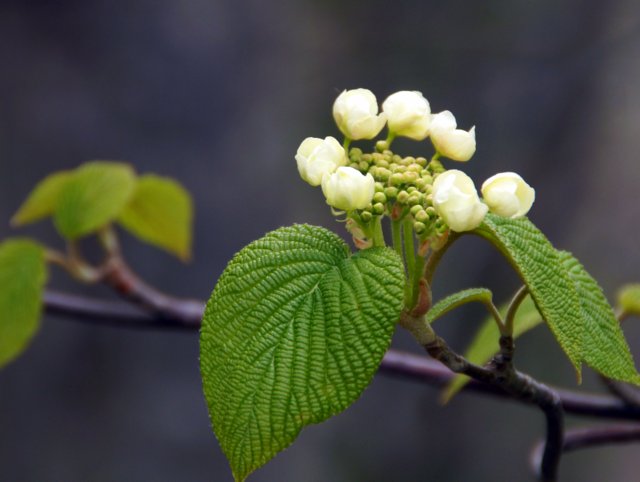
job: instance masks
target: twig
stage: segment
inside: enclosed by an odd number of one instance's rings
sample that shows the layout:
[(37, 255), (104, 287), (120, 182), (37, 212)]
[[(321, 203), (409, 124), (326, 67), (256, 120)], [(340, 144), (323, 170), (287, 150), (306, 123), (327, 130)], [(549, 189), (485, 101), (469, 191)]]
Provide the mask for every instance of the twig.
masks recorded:
[[(79, 321), (103, 324), (124, 328), (143, 329), (170, 329), (195, 331), (199, 329), (201, 316), (186, 315), (176, 319), (166, 316), (159, 316), (122, 301), (104, 301), (76, 295), (47, 290), (44, 296), (45, 309), (48, 313)], [(381, 373), (400, 377), (437, 387), (446, 386), (456, 375), (440, 363), (423, 356), (394, 350), (390, 350), (386, 353), (380, 368)], [(577, 415), (596, 418), (626, 420), (640, 420), (640, 408), (628, 405), (616, 398), (606, 395), (584, 393), (553, 387), (554, 391), (558, 394), (565, 412)], [(482, 393), (501, 398), (514, 399), (499, 387), (471, 381), (465, 388), (463, 393), (468, 391)], [(199, 306), (204, 310), (204, 302), (200, 301)]]
[[(575, 451), (580, 449), (604, 445), (630, 443), (640, 441), (640, 424), (626, 424), (624, 425), (615, 425), (600, 427), (583, 428), (568, 430), (564, 437), (562, 445), (562, 452), (568, 452)], [(534, 448), (532, 452), (530, 461), (532, 468), (536, 472), (540, 470), (542, 455), (546, 449), (544, 440), (541, 440)]]
[(562, 451), (564, 424), (563, 406), (559, 395), (549, 387), (514, 369), (511, 363), (511, 358), (513, 351), (513, 340), (509, 337), (502, 336), (501, 341), (501, 352), (496, 359), (496, 369), (481, 367), (470, 362), (450, 348), (444, 340), (439, 337), (424, 346), (425, 350), (434, 358), (438, 360), (455, 372), (467, 375), (474, 379), (503, 389), (515, 399), (538, 406), (543, 412), (545, 416), (547, 433), (538, 475), (540, 480), (544, 482), (553, 482), (557, 480), (557, 474)]

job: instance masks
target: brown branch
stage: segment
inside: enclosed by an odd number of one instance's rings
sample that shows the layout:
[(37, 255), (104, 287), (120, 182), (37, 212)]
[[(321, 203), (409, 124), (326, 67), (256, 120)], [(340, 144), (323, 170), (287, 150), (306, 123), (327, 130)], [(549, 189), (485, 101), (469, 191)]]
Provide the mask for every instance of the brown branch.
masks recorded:
[(511, 360), (513, 353), (513, 338), (503, 336), (500, 341), (501, 349), (500, 353), (493, 361), (491, 367), (481, 367), (470, 362), (450, 348), (442, 338), (437, 337), (431, 342), (424, 345), (425, 350), (434, 358), (438, 360), (455, 372), (469, 376), (475, 380), (494, 386), (505, 391), (515, 399), (525, 403), (534, 404), (542, 410), (545, 416), (547, 429), (546, 442), (543, 449), (538, 477), (542, 482), (553, 482), (557, 480), (557, 474), (562, 451), (562, 445), (564, 429), (564, 415), (562, 402), (559, 395), (551, 388), (514, 369)]
[[(570, 452), (585, 448), (595, 447), (603, 445), (620, 444), (636, 442), (640, 442), (640, 424), (625, 424), (600, 427), (581, 428), (568, 430), (563, 438), (562, 447), (563, 452)], [(543, 452), (544, 454), (546, 444), (544, 440), (538, 443), (534, 448), (531, 457), (531, 466), (534, 471), (539, 471)]]
[[(187, 314), (177, 319), (152, 313), (125, 302), (117, 301), (103, 301), (76, 295), (47, 290), (44, 296), (44, 304), (47, 313), (81, 321), (137, 329), (171, 329), (197, 331), (200, 325), (201, 315)], [(450, 383), (455, 374), (439, 362), (419, 355), (389, 349), (385, 356), (380, 368), (381, 373), (404, 378), (436, 387), (442, 387)], [(565, 412), (577, 415), (596, 418), (626, 420), (640, 420), (640, 408), (628, 405), (612, 396), (572, 391), (553, 387), (554, 391), (558, 394)], [(500, 398), (512, 399), (512, 397), (500, 388), (471, 380), (464, 391), (481, 393)], [(200, 301), (200, 308), (204, 310), (204, 302)]]

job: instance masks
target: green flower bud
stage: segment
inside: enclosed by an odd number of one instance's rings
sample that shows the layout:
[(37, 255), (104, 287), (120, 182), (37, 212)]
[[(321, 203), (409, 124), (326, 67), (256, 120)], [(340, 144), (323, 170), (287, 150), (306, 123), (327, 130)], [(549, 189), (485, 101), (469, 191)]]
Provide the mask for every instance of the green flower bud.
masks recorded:
[(407, 191), (403, 190), (398, 193), (397, 198), (398, 202), (402, 204), (406, 204), (409, 198), (409, 194)]
[(416, 163), (423, 167), (426, 167), (427, 163), (428, 162), (426, 158), (422, 157), (418, 157), (417, 159), (416, 157)]
[(418, 193), (412, 193), (409, 197), (407, 202), (411, 205), (418, 205), (420, 204), (422, 200), (422, 196)]
[(426, 226), (424, 223), (420, 222), (415, 222), (413, 225), (414, 230), (417, 234), (421, 234), (426, 231)]
[(365, 162), (370, 163), (372, 162), (372, 155), (368, 153), (367, 154), (363, 154), (361, 160)]
[(383, 192), (384, 190), (384, 185), (380, 182), (376, 182), (374, 185), (375, 192)]
[(360, 161), (358, 165), (361, 172), (365, 173), (368, 171), (369, 167), (369, 163), (368, 163), (364, 161)]
[(418, 212), (422, 211), (422, 207), (418, 205), (411, 206), (410, 213), (415, 217)]
[(403, 174), (404, 180), (405, 183), (409, 184), (413, 184), (418, 179), (418, 175), (416, 172), (408, 171)]
[(388, 200), (391, 200), (396, 198), (398, 194), (398, 189), (395, 187), (387, 187), (383, 190), (385, 195)]
[(379, 202), (373, 205), (373, 213), (379, 215), (385, 214), (384, 213), (385, 209), (385, 205)]
[(413, 216), (417, 219), (415, 220), (420, 222), (425, 223), (429, 221), (429, 216), (425, 210), (421, 209)]
[(373, 214), (369, 211), (364, 211), (360, 213), (360, 217), (363, 222), (369, 222), (373, 218)]
[[(375, 203), (385, 203), (387, 202), (387, 198), (383, 192), (379, 192), (377, 187), (376, 185), (376, 191), (378, 191), (374, 194), (373, 201)], [(382, 191), (383, 189), (379, 190)]]
[(392, 174), (390, 178), (389, 179), (390, 184), (393, 186), (398, 186), (404, 183), (404, 177), (402, 173), (397, 173), (397, 172), (393, 174)]
[(375, 147), (378, 152), (382, 152), (388, 149), (389, 145), (387, 141), (385, 140), (380, 140), (376, 142)]

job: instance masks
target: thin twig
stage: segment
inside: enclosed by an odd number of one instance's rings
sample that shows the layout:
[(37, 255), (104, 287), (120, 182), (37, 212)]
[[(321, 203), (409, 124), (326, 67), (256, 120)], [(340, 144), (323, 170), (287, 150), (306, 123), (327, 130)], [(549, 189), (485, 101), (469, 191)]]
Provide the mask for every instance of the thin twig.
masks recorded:
[(503, 389), (515, 399), (538, 406), (545, 414), (547, 434), (538, 476), (542, 482), (553, 482), (557, 480), (557, 474), (562, 451), (564, 424), (563, 406), (560, 397), (554, 390), (524, 374), (513, 369), (511, 358), (513, 351), (513, 340), (509, 337), (501, 337), (501, 352), (495, 369), (481, 367), (470, 362), (450, 348), (442, 338), (437, 337), (434, 341), (425, 345), (425, 350), (434, 358), (438, 360), (455, 372), (467, 375), (474, 379)]
[[(562, 443), (562, 450), (564, 453), (586, 448), (604, 445), (620, 444), (636, 442), (640, 442), (640, 424), (626, 424), (622, 425), (614, 425), (599, 427), (582, 428), (567, 430)], [(533, 449), (530, 460), (533, 471), (539, 471), (543, 452), (544, 454), (546, 443), (542, 439)]]
[[(44, 304), (47, 313), (86, 323), (105, 324), (122, 328), (145, 329), (170, 329), (196, 331), (200, 328), (201, 315), (194, 316), (193, 312), (177, 318), (155, 314), (123, 301), (104, 301), (76, 295), (47, 290), (44, 296)], [(389, 350), (385, 355), (380, 368), (382, 374), (397, 376), (436, 387), (442, 387), (451, 382), (455, 374), (441, 363), (423, 356), (394, 350)], [(554, 391), (558, 393), (565, 412), (571, 414), (601, 419), (640, 420), (640, 408), (628, 405), (616, 398), (606, 395), (579, 392), (553, 387)], [(499, 387), (471, 381), (462, 392), (475, 392), (506, 399), (514, 399)], [(204, 301), (199, 301), (200, 310), (204, 310)]]

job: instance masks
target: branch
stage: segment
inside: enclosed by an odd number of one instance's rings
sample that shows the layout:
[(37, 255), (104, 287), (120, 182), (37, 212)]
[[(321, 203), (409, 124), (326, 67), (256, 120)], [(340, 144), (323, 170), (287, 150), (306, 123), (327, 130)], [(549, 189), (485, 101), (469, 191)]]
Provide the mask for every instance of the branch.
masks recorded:
[[(137, 329), (171, 329), (193, 331), (199, 330), (201, 315), (195, 316), (191, 313), (176, 319), (143, 310), (129, 303), (118, 301), (103, 301), (76, 295), (47, 290), (44, 296), (44, 302), (47, 313), (85, 322)], [(440, 363), (422, 356), (390, 349), (385, 355), (380, 368), (381, 373), (400, 377), (437, 387), (446, 386), (456, 375)], [(560, 398), (564, 411), (572, 414), (597, 418), (627, 420), (640, 420), (640, 408), (627, 405), (622, 401), (611, 396), (570, 391), (559, 388), (553, 388)], [(464, 391), (476, 392), (505, 399), (513, 398), (500, 388), (482, 383), (472, 381), (466, 386)], [(199, 304), (201, 311), (205, 310), (202, 300)]]
[[(562, 445), (562, 452), (568, 452), (575, 451), (581, 449), (603, 445), (631, 443), (640, 441), (640, 425), (636, 424), (627, 424), (623, 425), (614, 425), (602, 427), (580, 428), (567, 431), (564, 437)], [(540, 470), (541, 459), (545, 449), (545, 441), (540, 441), (533, 449), (531, 457), (531, 465), (533, 470), (537, 472)]]

